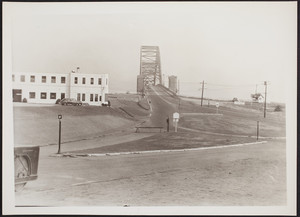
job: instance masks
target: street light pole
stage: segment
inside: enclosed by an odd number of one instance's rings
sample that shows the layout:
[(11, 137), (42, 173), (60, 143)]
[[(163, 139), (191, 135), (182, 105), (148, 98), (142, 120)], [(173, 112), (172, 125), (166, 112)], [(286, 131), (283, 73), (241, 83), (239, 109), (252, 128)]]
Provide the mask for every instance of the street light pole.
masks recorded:
[(60, 154), (61, 150), (61, 123), (62, 115), (58, 115), (59, 123), (59, 134), (58, 149), (58, 154)]

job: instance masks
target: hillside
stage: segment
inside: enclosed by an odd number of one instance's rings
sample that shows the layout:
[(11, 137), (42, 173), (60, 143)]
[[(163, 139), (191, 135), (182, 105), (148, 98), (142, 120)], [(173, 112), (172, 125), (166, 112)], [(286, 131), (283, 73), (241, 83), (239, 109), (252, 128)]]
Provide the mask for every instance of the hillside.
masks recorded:
[(134, 101), (131, 95), (129, 96), (122, 96), (120, 101), (120, 96), (115, 96), (116, 101), (112, 100), (112, 107), (86, 106), (73, 106), (25, 104), (14, 104), (14, 140), (15, 144), (26, 145), (41, 145), (58, 144), (58, 115), (62, 114), (62, 143), (79, 140), (89, 139), (124, 130), (133, 130), (135, 125), (147, 117), (149, 112), (139, 106), (137, 102)]

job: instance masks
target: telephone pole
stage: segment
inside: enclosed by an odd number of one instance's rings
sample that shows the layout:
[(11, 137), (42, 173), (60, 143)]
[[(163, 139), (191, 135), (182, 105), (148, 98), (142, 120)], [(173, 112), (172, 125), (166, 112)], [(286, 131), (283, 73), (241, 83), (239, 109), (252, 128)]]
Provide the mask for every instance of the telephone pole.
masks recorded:
[(267, 90), (267, 81), (264, 81), (265, 89), (265, 96), (264, 109), (264, 118), (266, 118), (266, 104)]
[(204, 81), (203, 79), (202, 86), (202, 91), (201, 102), (201, 106), (202, 108), (203, 101), (204, 87)]

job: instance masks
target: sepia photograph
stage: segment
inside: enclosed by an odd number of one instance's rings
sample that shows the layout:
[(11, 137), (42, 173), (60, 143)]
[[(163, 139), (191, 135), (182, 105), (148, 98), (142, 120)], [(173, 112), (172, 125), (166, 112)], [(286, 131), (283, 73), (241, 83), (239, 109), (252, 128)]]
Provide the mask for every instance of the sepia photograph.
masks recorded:
[(3, 32), (2, 103), (3, 214), (166, 215), (296, 215), (297, 117), (297, 1), (195, 2), (166, 2), (3, 2), (2, 28)]

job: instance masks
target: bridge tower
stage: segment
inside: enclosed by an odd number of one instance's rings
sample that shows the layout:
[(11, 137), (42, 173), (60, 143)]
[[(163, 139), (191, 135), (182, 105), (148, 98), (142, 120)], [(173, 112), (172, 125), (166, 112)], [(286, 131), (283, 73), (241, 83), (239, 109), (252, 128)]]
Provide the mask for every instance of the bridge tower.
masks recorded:
[(159, 47), (157, 46), (141, 46), (140, 53), (140, 74), (137, 79), (137, 92), (143, 93), (146, 88), (151, 85), (163, 84), (162, 83), (162, 78), (161, 67), (160, 56)]

